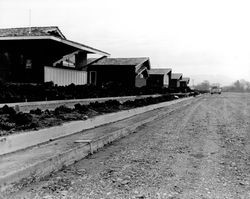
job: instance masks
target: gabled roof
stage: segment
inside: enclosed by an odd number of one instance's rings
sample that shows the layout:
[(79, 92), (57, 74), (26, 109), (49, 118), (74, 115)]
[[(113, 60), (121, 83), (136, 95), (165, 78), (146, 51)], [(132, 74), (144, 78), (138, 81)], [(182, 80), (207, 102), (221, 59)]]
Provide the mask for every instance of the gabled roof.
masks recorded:
[(189, 83), (190, 79), (189, 77), (183, 77), (180, 81)]
[[(145, 62), (149, 60), (149, 58), (145, 57), (141, 57), (139, 58), (104, 58), (92, 64), (93, 65), (118, 65), (123, 66), (121, 65), (126, 66), (135, 66)], [(94, 58), (89, 58), (88, 61), (88, 63), (92, 62), (96, 59)]]
[(171, 79), (177, 79), (177, 80), (182, 78), (182, 74), (180, 73), (172, 73)]
[[(89, 65), (89, 66), (93, 65), (94, 66), (125, 66), (123, 67), (130, 66), (135, 66), (135, 72), (138, 74), (142, 73), (145, 69), (148, 70), (149, 70), (151, 66), (150, 67), (150, 62), (148, 57), (129, 58), (110, 58), (104, 57), (100, 59), (93, 58), (89, 58), (87, 62)], [(146, 67), (144, 68), (142, 68), (143, 64), (144, 64), (147, 63)]]
[(168, 68), (156, 68), (158, 69), (154, 68), (156, 69), (150, 69), (149, 72), (150, 75), (164, 75), (169, 73), (173, 70), (172, 69)]
[(48, 27), (28, 27), (16, 28), (12, 28), (0, 29), (0, 37), (8, 37), (25, 36), (52, 36), (59, 37), (65, 39), (67, 38), (62, 34), (62, 33), (57, 26), (50, 26)]
[(22, 28), (18, 28), (0, 29), (0, 41), (5, 41), (32, 40), (51, 40), (62, 43), (69, 46), (76, 48), (78, 50), (86, 51), (89, 53), (94, 53), (99, 54), (105, 56), (110, 56), (110, 54), (105, 52), (88, 46), (83, 44), (78, 43), (73, 41), (67, 40), (63, 34), (61, 32), (58, 27), (54, 26), (50, 27), (40, 27)]

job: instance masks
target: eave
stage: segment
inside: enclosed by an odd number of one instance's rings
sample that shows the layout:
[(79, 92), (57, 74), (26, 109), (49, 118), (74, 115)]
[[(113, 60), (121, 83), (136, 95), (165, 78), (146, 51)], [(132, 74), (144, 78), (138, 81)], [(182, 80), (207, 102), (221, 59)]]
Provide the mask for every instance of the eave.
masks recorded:
[(85, 51), (89, 53), (100, 54), (98, 55), (106, 56), (110, 56), (110, 54), (106, 52), (90, 47), (85, 45), (68, 40), (53, 36), (16, 36), (14, 37), (0, 37), (0, 41), (5, 41), (12, 40), (10, 41), (25, 40), (51, 40), (56, 41), (62, 43), (66, 45), (68, 45), (80, 50)]

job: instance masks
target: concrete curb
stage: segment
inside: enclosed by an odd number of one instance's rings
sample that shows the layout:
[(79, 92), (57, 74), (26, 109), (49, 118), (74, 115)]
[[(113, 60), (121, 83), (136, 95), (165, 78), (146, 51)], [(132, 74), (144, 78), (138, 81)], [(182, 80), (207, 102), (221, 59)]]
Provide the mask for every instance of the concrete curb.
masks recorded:
[(176, 104), (180, 102), (192, 99), (192, 97), (184, 98), (176, 100), (151, 105), (123, 111), (102, 115), (91, 118), (87, 120), (81, 121), (76, 121), (65, 123), (60, 126), (57, 126), (39, 130), (37, 131), (23, 132), (25, 133), (10, 135), (5, 137), (6, 139), (5, 141), (0, 143), (0, 156), (4, 155), (29, 148), (37, 145), (44, 144), (47, 142), (67, 136), (77, 133), (81, 131), (97, 127), (103, 125), (119, 121), (130, 117), (150, 111), (156, 109), (171, 105)]
[(33, 165), (29, 165), (28, 167), (17, 170), (0, 177), (0, 192), (7, 191), (13, 188), (18, 187), (18, 184), (23, 182), (28, 183), (36, 181), (43, 177), (48, 175), (52, 172), (58, 171), (65, 166), (68, 166), (74, 163), (74, 162), (82, 159), (93, 152), (112, 142), (128, 135), (132, 133), (140, 126), (163, 116), (164, 115), (169, 114), (167, 112), (151, 117), (127, 127), (113, 132), (112, 133), (98, 138), (93, 140), (91, 140), (91, 144), (83, 143), (76, 143), (76, 147), (73, 148), (60, 154), (42, 161), (34, 163)]

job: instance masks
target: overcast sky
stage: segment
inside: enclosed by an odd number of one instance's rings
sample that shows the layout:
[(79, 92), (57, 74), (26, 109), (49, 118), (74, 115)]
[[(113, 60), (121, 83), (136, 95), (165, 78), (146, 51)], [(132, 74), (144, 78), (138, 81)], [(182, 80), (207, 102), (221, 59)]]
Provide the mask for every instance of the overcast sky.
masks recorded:
[(0, 0), (0, 28), (19, 27), (24, 27), (29, 26), (29, 9), (31, 9), (31, 26), (58, 26), (67, 38), (99, 49), (110, 53), (112, 57), (150, 57), (152, 68), (172, 68), (174, 72), (180, 72), (193, 78), (195, 83), (206, 79), (214, 83), (218, 82), (224, 85), (236, 80), (244, 78), (250, 82), (250, 1), (246, 0)]

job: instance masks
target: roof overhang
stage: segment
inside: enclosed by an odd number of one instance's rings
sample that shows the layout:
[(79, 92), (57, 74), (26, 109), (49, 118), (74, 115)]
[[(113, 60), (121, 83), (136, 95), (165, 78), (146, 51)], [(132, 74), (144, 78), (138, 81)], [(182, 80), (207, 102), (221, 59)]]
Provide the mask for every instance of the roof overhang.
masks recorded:
[(172, 69), (168, 68), (170, 69), (157, 69), (153, 68), (149, 70), (149, 75), (165, 75), (171, 73)]
[[(137, 74), (135, 75), (138, 76), (141, 74), (146, 73), (148, 78), (148, 69), (149, 71), (151, 67), (150, 62), (148, 57), (147, 59), (146, 59), (140, 63), (135, 66), (135, 70)], [(143, 68), (140, 68), (145, 64), (143, 63), (148, 62), (148, 65)]]
[(185, 82), (189, 83), (190, 79), (188, 78), (183, 78), (179, 81), (184, 82)]
[(143, 71), (140, 71), (141, 66), (146, 62), (148, 62), (148, 66), (145, 68), (148, 70), (150, 70), (151, 66), (150, 63), (149, 58), (148, 58), (144, 60), (140, 63), (135, 66), (136, 72), (140, 73), (141, 72)]
[(79, 50), (85, 51), (89, 53), (99, 54), (105, 56), (110, 56), (110, 54), (106, 52), (90, 47), (85, 45), (68, 40), (53, 36), (16, 36), (14, 37), (0, 37), (0, 41), (5, 41), (12, 40), (10, 41), (21, 40), (51, 40), (62, 43), (69, 46), (73, 47)]
[(179, 73), (172, 73), (172, 75), (171, 79), (180, 80), (181, 80), (183, 75)]

